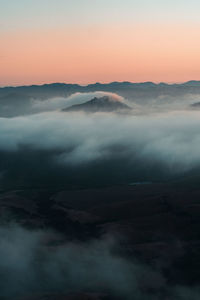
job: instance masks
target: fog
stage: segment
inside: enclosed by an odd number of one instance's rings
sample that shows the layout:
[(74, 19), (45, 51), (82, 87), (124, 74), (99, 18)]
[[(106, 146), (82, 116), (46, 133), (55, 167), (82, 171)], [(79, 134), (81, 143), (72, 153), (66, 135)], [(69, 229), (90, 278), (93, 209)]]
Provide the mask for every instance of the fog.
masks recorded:
[[(149, 110), (146, 105), (132, 104), (132, 110), (125, 114), (117, 112), (107, 113), (61, 112), (61, 108), (76, 104), (82, 103), (96, 96), (106, 95), (117, 101), (131, 103), (131, 101), (113, 93), (96, 92), (92, 93), (77, 93), (65, 99), (52, 99), (40, 101), (36, 100), (33, 105), (42, 111), (9, 118), (4, 117), (0, 118), (0, 154), (1, 162), (0, 167), (1, 177), (0, 182), (7, 178), (18, 172), (18, 178), (32, 175), (39, 180), (46, 175), (46, 182), (50, 173), (54, 181), (53, 174), (57, 177), (57, 182), (65, 176), (66, 182), (79, 181), (79, 183), (85, 180), (108, 183), (112, 181), (116, 183), (128, 182), (134, 180), (150, 180), (167, 179), (183, 175), (198, 169), (200, 165), (200, 155), (199, 151), (200, 143), (199, 129), (200, 125), (199, 110), (178, 109), (173, 108), (169, 111), (165, 109), (161, 110), (157, 104), (156, 112), (149, 103)], [(40, 160), (44, 161), (41, 166)], [(180, 101), (176, 101), (180, 106)]]
[(137, 300), (150, 299), (160, 299), (195, 300), (199, 299), (200, 292), (198, 287), (190, 288), (186, 286), (168, 286), (167, 281), (158, 266), (151, 267), (135, 260), (126, 258), (120, 255), (120, 245), (119, 240), (108, 235), (98, 240), (91, 240), (87, 242), (62, 242), (55, 244), (55, 240), (62, 241), (62, 237), (57, 233), (52, 231), (42, 230), (35, 231), (26, 229), (14, 223), (6, 224), (0, 226), (0, 287), (2, 299), (11, 299), (24, 296), (37, 295), (44, 293), (61, 293), (68, 294), (86, 291), (103, 293), (111, 295), (116, 299), (133, 299)]
[(99, 91), (94, 92), (87, 92), (83, 93), (77, 92), (67, 96), (56, 96), (52, 93), (45, 96), (41, 93), (32, 96), (28, 94), (19, 93), (8, 93), (7, 95), (0, 97), (0, 117), (13, 117), (23, 115), (27, 115), (50, 111), (55, 111), (67, 108), (72, 105), (81, 104), (92, 99), (92, 98), (97, 97), (107, 96), (111, 99), (115, 101), (120, 101), (125, 102), (126, 100), (121, 96), (115, 93), (109, 92)]
[(98, 240), (93, 240), (87, 243), (73, 242), (67, 242), (55, 247), (51, 241), (56, 233), (45, 231), (30, 231), (15, 224), (11, 224), (7, 226), (1, 226), (0, 231), (0, 288), (2, 297), (14, 297), (49, 292), (59, 292), (68, 293), (86, 291), (90, 291), (107, 292), (113, 295), (127, 299), (132, 299), (134, 294), (134, 299), (144, 299), (145, 293), (140, 293), (140, 285), (143, 283), (146, 287), (161, 288), (165, 285), (165, 280), (159, 272), (148, 267), (121, 257), (117, 252), (118, 244), (116, 240), (108, 236)]
[[(31, 189), (35, 187), (71, 187), (93, 187), (97, 185), (122, 184), (130, 184), (136, 182), (163, 182), (193, 175), (200, 177), (200, 137), (199, 133), (200, 123), (199, 110), (190, 104), (199, 102), (198, 95), (161, 95), (157, 97), (134, 99), (122, 93), (116, 93), (97, 91), (99, 92), (77, 93), (68, 96), (45, 98), (40, 97), (30, 98), (27, 104), (23, 108), (23, 102), (13, 103), (8, 109), (2, 104), (0, 123), (0, 188), (8, 190), (27, 186)], [(70, 241), (65, 237), (49, 229), (29, 230), (18, 225), (12, 223), (0, 226), (0, 288), (2, 297), (14, 297), (32, 293), (59, 292), (68, 293), (80, 291), (96, 291), (111, 294), (122, 299), (147, 299), (156, 299), (154, 291), (160, 300), (164, 295), (170, 299), (190, 299), (195, 300), (199, 298), (199, 287), (190, 288), (186, 286), (168, 286), (167, 280), (157, 264), (153, 267), (121, 255), (120, 238), (114, 238), (110, 236), (103, 236), (97, 240), (93, 237), (84, 242)], [(88, 101), (95, 97), (100, 97), (106, 95), (114, 101), (124, 102), (132, 108), (125, 113), (120, 111), (91, 113), (82, 111), (72, 112), (65, 112), (61, 109)]]
[(200, 155), (199, 151), (200, 143), (199, 129), (200, 123), (199, 112), (184, 112), (146, 115), (138, 116), (113, 114), (109, 113), (102, 113), (90, 115), (82, 113), (74, 113), (52, 112), (13, 118), (0, 118), (0, 151), (5, 152), (16, 152), (25, 147), (31, 148), (32, 150), (55, 151), (60, 152), (52, 154), (52, 160), (56, 160), (58, 164), (66, 165), (80, 165), (105, 160), (109, 160), (114, 157), (119, 160), (124, 159), (132, 163), (139, 160), (143, 163), (152, 161), (168, 171), (173, 172), (183, 172), (199, 166), (200, 162)]
[(51, 111), (58, 110), (70, 107), (72, 105), (81, 104), (90, 100), (95, 97), (98, 97), (107, 96), (111, 99), (112, 99), (116, 101), (125, 101), (124, 98), (114, 93), (98, 91), (97, 92), (83, 93), (75, 93), (68, 97), (47, 99), (43, 100), (38, 100), (32, 101), (31, 110), (33, 112)]

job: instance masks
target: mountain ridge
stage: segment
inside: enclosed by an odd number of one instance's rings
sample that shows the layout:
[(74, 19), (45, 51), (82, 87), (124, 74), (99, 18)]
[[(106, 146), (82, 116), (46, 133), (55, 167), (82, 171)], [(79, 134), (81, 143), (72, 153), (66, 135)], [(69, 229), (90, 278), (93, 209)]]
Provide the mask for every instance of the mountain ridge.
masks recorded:
[(79, 88), (79, 87), (83, 88), (101, 86), (116, 86), (116, 85), (133, 86), (160, 86), (200, 86), (200, 80), (191, 80), (181, 83), (173, 83), (161, 82), (157, 83), (150, 81), (139, 82), (121, 81), (116, 81), (105, 83), (98, 82), (85, 85), (80, 84), (76, 83), (66, 83), (58, 82), (39, 84), (22, 85), (12, 86), (13, 85), (7, 86), (0, 86), (0, 89), (8, 89), (13, 88), (11, 89), (26, 88), (46, 87), (70, 87)]
[(62, 109), (62, 111), (66, 112), (73, 111), (77, 111), (96, 112), (100, 111), (104, 112), (108, 112), (120, 110), (127, 110), (131, 109), (129, 106), (122, 102), (118, 100), (116, 100), (108, 96), (104, 96), (102, 97), (95, 97), (90, 100), (80, 104), (76, 104), (66, 108)]

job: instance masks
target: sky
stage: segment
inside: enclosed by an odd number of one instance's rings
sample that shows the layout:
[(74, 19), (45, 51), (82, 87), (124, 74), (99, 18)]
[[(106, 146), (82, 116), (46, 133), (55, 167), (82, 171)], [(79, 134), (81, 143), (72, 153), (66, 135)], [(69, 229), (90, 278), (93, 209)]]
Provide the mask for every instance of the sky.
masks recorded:
[(61, 82), (87, 84), (97, 82), (124, 81), (140, 82), (147, 81), (162, 82), (180, 82), (200, 79), (200, 21), (199, 17), (200, 5), (200, 0), (103, 0), (0, 0), (0, 86), (50, 83), (55, 82)]

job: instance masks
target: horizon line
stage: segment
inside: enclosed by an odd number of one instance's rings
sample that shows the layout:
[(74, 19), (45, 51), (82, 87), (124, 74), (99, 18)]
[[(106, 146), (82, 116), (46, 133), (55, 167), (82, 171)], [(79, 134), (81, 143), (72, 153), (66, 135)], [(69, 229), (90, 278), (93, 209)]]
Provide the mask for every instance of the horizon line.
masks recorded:
[(27, 87), (31, 87), (36, 86), (41, 87), (47, 85), (77, 85), (81, 87), (87, 87), (91, 85), (98, 85), (96, 84), (103, 85), (107, 85), (115, 83), (118, 84), (116, 83), (139, 84), (148, 84), (146, 83), (157, 85), (165, 84), (166, 85), (182, 85), (188, 83), (194, 82), (195, 83), (200, 83), (200, 80), (187, 80), (189, 81), (177, 82), (168, 82), (162, 81), (158, 82), (152, 81), (140, 81), (136, 82), (128, 81), (118, 81), (100, 82), (96, 82), (92, 83), (82, 84), (75, 82), (74, 83), (70, 82), (71, 83), (65, 82), (48, 82), (39, 84), (33, 84), (15, 85), (11, 85), (1, 86), (0, 84), (0, 88), (10, 88)]

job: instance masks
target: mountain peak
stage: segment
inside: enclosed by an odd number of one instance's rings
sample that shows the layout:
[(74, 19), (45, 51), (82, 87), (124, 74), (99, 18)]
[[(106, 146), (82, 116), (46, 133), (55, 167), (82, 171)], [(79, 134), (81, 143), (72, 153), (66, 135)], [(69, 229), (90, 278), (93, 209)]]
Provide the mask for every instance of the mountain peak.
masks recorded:
[(63, 109), (63, 111), (77, 111), (96, 112), (100, 111), (104, 112), (108, 112), (120, 110), (126, 110), (130, 109), (130, 107), (124, 103), (111, 97), (104, 95), (106, 96), (99, 97), (95, 97), (88, 101), (81, 104), (73, 105), (67, 108)]

